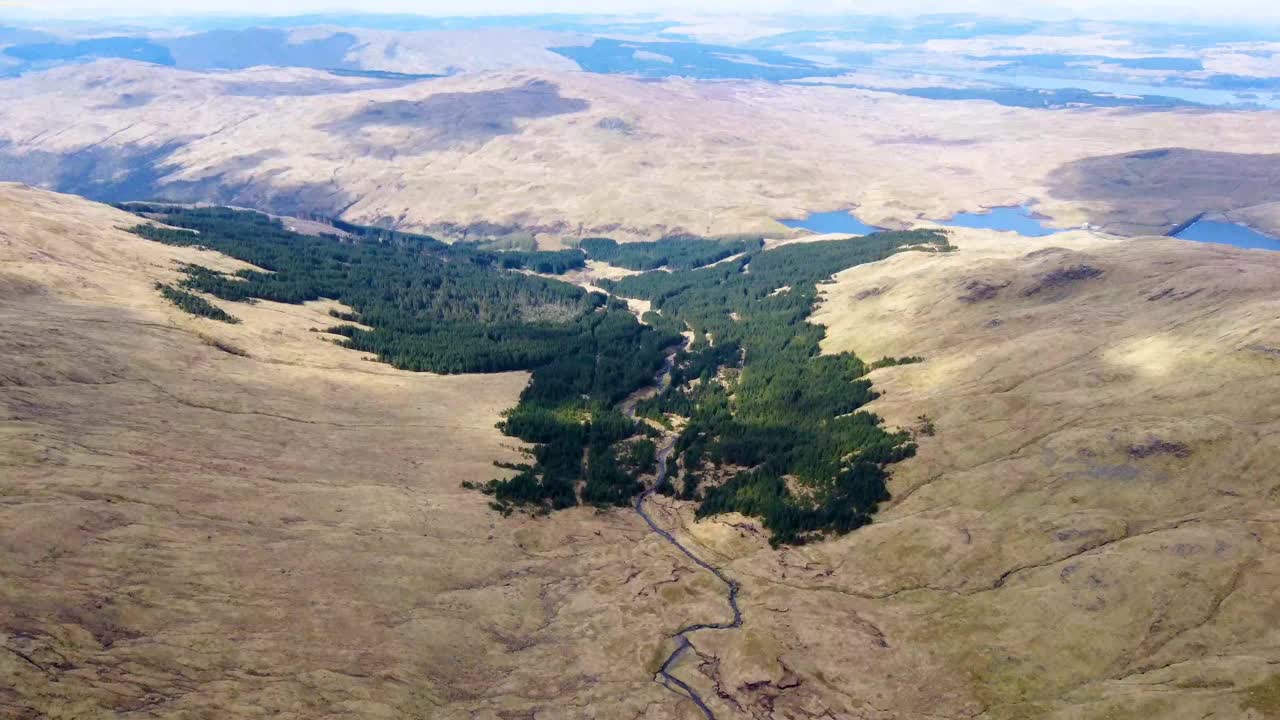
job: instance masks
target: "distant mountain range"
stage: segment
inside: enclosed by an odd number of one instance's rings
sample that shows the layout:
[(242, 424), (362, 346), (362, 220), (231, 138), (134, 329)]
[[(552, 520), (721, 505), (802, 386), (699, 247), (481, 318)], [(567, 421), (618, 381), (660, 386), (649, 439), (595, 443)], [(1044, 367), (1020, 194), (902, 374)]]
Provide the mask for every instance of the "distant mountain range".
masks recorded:
[(86, 28), (83, 24), (34, 24), (0, 27), (0, 74), (18, 75), (96, 59), (120, 58), (191, 70), (230, 70), (261, 66), (310, 68), (351, 73), (372, 71), (422, 77), (472, 71), (522, 69), (576, 70), (654, 78), (676, 77), (774, 82), (824, 82), (939, 99), (982, 99), (1019, 107), (1112, 106), (1280, 106), (1280, 52), (1261, 41), (1271, 35), (1259, 27), (1206, 30), (1173, 26), (1013, 20), (967, 15), (936, 15), (910, 20), (858, 16), (823, 18), (774, 17), (756, 27), (719, 26), (714, 19), (696, 23), (645, 16), (627, 18), (562, 15), (435, 18), (406, 15), (329, 14), (286, 17), (195, 18), (173, 21), (171, 28), (145, 24)]

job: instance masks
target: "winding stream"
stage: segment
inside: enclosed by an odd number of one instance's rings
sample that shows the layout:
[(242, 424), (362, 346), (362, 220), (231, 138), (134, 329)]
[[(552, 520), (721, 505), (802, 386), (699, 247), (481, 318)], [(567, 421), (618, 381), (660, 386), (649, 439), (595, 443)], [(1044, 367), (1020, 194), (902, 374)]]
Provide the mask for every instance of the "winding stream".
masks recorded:
[[(728, 630), (742, 626), (742, 614), (737, 599), (740, 588), (738, 583), (698, 556), (676, 539), (672, 533), (660, 527), (646, 510), (645, 505), (666, 477), (668, 470), (668, 461), (675, 447), (676, 437), (672, 436), (665, 439), (657, 454), (657, 471), (654, 485), (641, 494), (634, 505), (635, 509), (653, 531), (685, 555), (698, 566), (711, 573), (727, 587), (726, 599), (733, 613), (733, 621), (724, 623), (696, 623), (684, 627), (671, 636), (677, 643), (675, 650), (668, 656), (659, 669), (657, 675), (665, 687), (683, 692), (699, 709), (708, 720), (715, 720), (715, 715), (702, 698), (689, 685), (672, 674), (671, 669), (692, 645), (688, 637), (690, 633), (703, 630)], [(667, 357), (662, 368), (655, 378), (654, 387), (658, 392), (665, 391), (676, 353), (674, 349)], [(635, 409), (638, 396), (634, 396), (623, 403), (621, 410), (633, 420), (637, 419)]]

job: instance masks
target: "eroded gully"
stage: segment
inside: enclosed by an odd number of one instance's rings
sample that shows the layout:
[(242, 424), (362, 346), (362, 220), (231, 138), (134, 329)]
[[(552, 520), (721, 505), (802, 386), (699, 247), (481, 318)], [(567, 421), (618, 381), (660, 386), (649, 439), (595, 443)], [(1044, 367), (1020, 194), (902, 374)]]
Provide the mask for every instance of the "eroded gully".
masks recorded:
[[(674, 450), (676, 437), (672, 435), (664, 438), (656, 456), (657, 470), (654, 485), (643, 492), (636, 501), (634, 508), (653, 531), (686, 556), (695, 564), (713, 575), (726, 586), (726, 599), (733, 613), (732, 621), (721, 623), (696, 623), (683, 627), (670, 637), (676, 642), (676, 647), (659, 668), (656, 679), (666, 687), (687, 696), (708, 720), (715, 720), (715, 715), (700, 695), (685, 682), (672, 674), (671, 670), (683, 655), (693, 647), (688, 634), (706, 630), (727, 630), (739, 628), (742, 624), (742, 615), (738, 602), (740, 584), (701, 558), (675, 538), (673, 534), (659, 526), (646, 509), (646, 504), (667, 476), (669, 459)], [(658, 393), (665, 390), (673, 364), (675, 353), (674, 349), (667, 357), (661, 370), (655, 377), (654, 388)], [(624, 402), (621, 408), (625, 415), (637, 420), (635, 409), (638, 395)]]

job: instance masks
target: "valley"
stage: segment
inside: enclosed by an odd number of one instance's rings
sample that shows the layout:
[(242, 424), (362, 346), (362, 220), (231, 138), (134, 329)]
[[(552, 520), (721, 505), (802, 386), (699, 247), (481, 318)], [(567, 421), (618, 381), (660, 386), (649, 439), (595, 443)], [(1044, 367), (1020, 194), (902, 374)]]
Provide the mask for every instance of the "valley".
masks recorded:
[[(712, 574), (724, 584), (727, 604), (732, 612), (732, 620), (727, 623), (696, 623), (679, 629), (672, 638), (676, 641), (675, 649), (662, 663), (656, 674), (663, 683), (686, 695), (704, 716), (713, 720), (715, 716), (704, 700), (686, 683), (670, 672), (685, 653), (694, 648), (687, 634), (704, 630), (736, 630), (742, 626), (742, 612), (737, 599), (740, 586), (687, 548), (670, 532), (662, 528), (645, 509), (646, 502), (658, 489), (669, 483), (667, 476), (670, 468), (670, 460), (679, 437), (671, 435), (664, 438), (657, 448), (653, 486), (642, 492), (635, 503), (635, 510), (654, 532), (669, 542), (672, 547), (685, 555), (700, 568)], [(651, 388), (638, 391), (642, 395), (649, 389), (655, 394), (665, 391), (671, 381), (675, 354), (674, 349), (658, 373)], [(633, 420), (639, 420), (635, 413), (635, 405), (623, 405), (622, 412)]]
[[(1129, 241), (1076, 232), (1011, 244), (997, 232), (953, 229), (951, 253), (904, 252), (844, 271), (824, 287), (814, 321), (828, 326), (823, 350), (924, 360), (872, 370), (873, 413), (915, 435), (916, 455), (892, 465), (886, 501), (871, 525), (828, 542), (772, 549), (761, 522), (733, 512), (696, 518), (696, 503), (648, 492), (639, 497), (645, 514), (580, 506), (541, 516), (495, 513), (484, 493), (459, 487), (508, 473), (491, 462), (525, 463), (525, 445), (493, 428), (526, 387), (528, 374), (438, 375), (399, 371), (320, 338), (346, 309), (329, 301), (230, 303), (205, 295), (242, 322), (234, 325), (182, 312), (152, 286), (182, 282), (184, 263), (232, 273), (248, 266), (206, 250), (165, 245), (124, 232), (137, 217), (73, 198), (6, 186), (4, 309), (10, 327), (55, 328), (54, 334), (9, 333), (5, 390), (5, 575), (27, 579), (6, 594), (5, 671), (21, 681), (0, 696), (18, 715), (66, 706), (212, 713), (253, 703), (284, 712), (464, 717), (482, 709), (521, 712), (576, 706), (569, 716), (706, 717), (654, 678), (700, 699), (714, 716), (1077, 717), (1081, 712), (1144, 715), (1181, 708), (1240, 707), (1274, 683), (1269, 597), (1274, 586), (1275, 455), (1274, 318), (1280, 274), (1275, 255), (1171, 240)], [(726, 622), (725, 585), (695, 557), (737, 585), (742, 627), (683, 635), (681, 628)], [(1058, 630), (1043, 628), (1044, 614), (1073, 619)], [(1206, 377), (1171, 389), (1169, 375)], [(1105, 647), (1082, 626), (1108, 628)], [(233, 582), (239, 609), (223, 608)], [(357, 598), (334, 605), (305, 597)], [(1127, 312), (1138, 291), (1143, 314)], [(154, 526), (172, 527), (157, 544)], [(281, 614), (309, 602), (307, 614)]]
[[(867, 238), (796, 244), (763, 251), (759, 243), (686, 239), (622, 245), (604, 239), (584, 241), (581, 251), (489, 253), (424, 237), (348, 225), (348, 238), (292, 234), (282, 222), (250, 211), (129, 204), (141, 218), (163, 222), (166, 228), (140, 222), (131, 232), (163, 244), (215, 249), (256, 267), (230, 275), (192, 263), (180, 285), (159, 287), (163, 296), (189, 313), (236, 324), (240, 319), (189, 290), (237, 303), (265, 300), (290, 303), (335, 299), (352, 310), (334, 313), (336, 324), (319, 330), (344, 338), (342, 344), (405, 370), (445, 372), (531, 371), (531, 383), (499, 428), (534, 445), (528, 462), (505, 466), (518, 474), (482, 485), (504, 516), (519, 508), (544, 513), (581, 504), (625, 506), (645, 488), (640, 478), (652, 472), (655, 428), (622, 415), (618, 404), (646, 385), (672, 345), (692, 335), (674, 358), (670, 383), (661, 394), (625, 408), (669, 427), (673, 418), (688, 426), (676, 437), (675, 455), (682, 470), (677, 493), (683, 500), (705, 499), (700, 515), (734, 511), (761, 516), (774, 544), (804, 542), (864, 526), (884, 498), (884, 466), (910, 456), (914, 449), (904, 434), (881, 431), (876, 418), (855, 411), (875, 396), (861, 377), (872, 368), (904, 361), (886, 358), (870, 366), (854, 356), (816, 357), (822, 331), (803, 322), (816, 299), (814, 285), (838, 271), (900, 252), (944, 252), (950, 249), (943, 234), (931, 231), (881, 233)], [(617, 262), (635, 274), (596, 281), (612, 294), (648, 303), (651, 311), (637, 319), (625, 303), (516, 270), (539, 268), (553, 276), (584, 267), (586, 260)], [(664, 494), (677, 494), (664, 462), (652, 486)], [(715, 477), (727, 472), (732, 480), (700, 490), (704, 468)]]
[(214, 15), (135, 0), (140, 14), (0, 3), (0, 720), (294, 718), (416, 720), (1266, 720), (1280, 719), (1280, 180), (1280, 13), (1225, 0), (1194, 22), (1166, 3), (1050, 9), (1035, 2), (989, 15), (929, 0), (939, 11), (780, 7), (728, 13), (707, 6), (633, 14), (480, 14), (470, 17), (331, 9), (215, 4)]

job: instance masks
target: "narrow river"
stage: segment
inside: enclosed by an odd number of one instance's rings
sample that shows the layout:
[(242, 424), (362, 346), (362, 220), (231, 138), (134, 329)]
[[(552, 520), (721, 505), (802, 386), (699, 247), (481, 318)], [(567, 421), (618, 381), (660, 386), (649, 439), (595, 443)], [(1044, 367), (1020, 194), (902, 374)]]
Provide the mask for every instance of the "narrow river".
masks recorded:
[[(659, 526), (646, 509), (646, 505), (668, 474), (668, 462), (675, 448), (676, 436), (670, 435), (664, 438), (657, 454), (657, 471), (654, 485), (641, 494), (634, 505), (635, 510), (655, 533), (681, 552), (697, 565), (712, 574), (726, 586), (726, 599), (732, 611), (732, 621), (720, 623), (696, 623), (684, 627), (671, 636), (676, 642), (676, 647), (659, 668), (657, 676), (664, 686), (686, 695), (699, 709), (708, 720), (715, 720), (715, 715), (700, 695), (686, 683), (673, 675), (671, 670), (685, 652), (693, 648), (688, 634), (704, 630), (726, 630), (738, 628), (742, 625), (742, 615), (738, 602), (739, 584), (698, 556), (675, 538), (673, 534)], [(658, 393), (666, 389), (677, 350), (673, 350), (667, 357), (662, 369), (655, 377), (654, 388)], [(634, 395), (623, 403), (621, 410), (633, 420), (637, 419), (636, 406), (640, 396)]]

